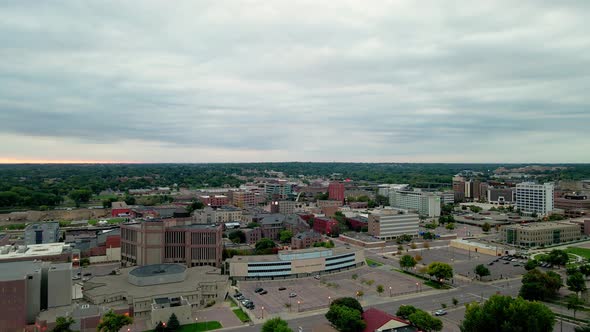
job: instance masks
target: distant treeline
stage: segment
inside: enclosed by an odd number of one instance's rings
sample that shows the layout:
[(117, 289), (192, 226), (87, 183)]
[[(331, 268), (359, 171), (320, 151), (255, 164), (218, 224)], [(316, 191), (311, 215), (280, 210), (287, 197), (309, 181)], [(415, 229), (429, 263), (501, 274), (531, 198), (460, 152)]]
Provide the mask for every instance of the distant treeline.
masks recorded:
[[(255, 177), (264, 176), (264, 171), (269, 170), (284, 172), (288, 176), (313, 176), (328, 177), (337, 172), (340, 178), (377, 183), (406, 183), (416, 186), (426, 186), (430, 184), (450, 185), (453, 175), (463, 170), (470, 170), (488, 173), (501, 166), (513, 167), (527, 166), (523, 164), (504, 165), (496, 164), (420, 164), (398, 163), (326, 163), (292, 162), (288, 163), (187, 164), (117, 164), (95, 165), (0, 165), (0, 208), (15, 207), (49, 207), (59, 205), (68, 197), (77, 202), (86, 202), (90, 197), (108, 189), (123, 191), (134, 189), (176, 185), (189, 188), (230, 186), (235, 187)], [(544, 174), (543, 180), (572, 179), (590, 179), (590, 165), (568, 165), (568, 170)]]

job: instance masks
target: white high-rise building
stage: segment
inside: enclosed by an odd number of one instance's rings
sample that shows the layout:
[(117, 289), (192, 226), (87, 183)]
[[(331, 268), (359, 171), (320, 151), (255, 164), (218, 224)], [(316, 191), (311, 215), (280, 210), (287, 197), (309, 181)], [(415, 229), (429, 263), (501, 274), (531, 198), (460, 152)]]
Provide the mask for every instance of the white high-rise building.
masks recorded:
[(420, 215), (430, 217), (436, 217), (440, 216), (441, 210), (441, 197), (433, 193), (407, 190), (395, 190), (390, 193), (390, 204), (392, 207), (417, 211)]
[(554, 186), (552, 183), (538, 184), (531, 182), (524, 182), (516, 185), (516, 207), (526, 213), (535, 213), (540, 216), (546, 216), (554, 209)]

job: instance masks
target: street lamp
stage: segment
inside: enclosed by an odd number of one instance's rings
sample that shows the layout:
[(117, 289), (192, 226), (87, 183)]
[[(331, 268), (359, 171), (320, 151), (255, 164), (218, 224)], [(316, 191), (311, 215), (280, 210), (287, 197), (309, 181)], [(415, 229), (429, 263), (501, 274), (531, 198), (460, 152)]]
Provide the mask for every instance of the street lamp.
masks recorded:
[(331, 296), (328, 296), (329, 304), (330, 306), (331, 304)]
[(417, 292), (419, 292), (419, 287), (420, 283), (418, 282), (416, 282)]
[(261, 306), (261, 318), (264, 319), (264, 306)]
[(198, 325), (198, 317), (195, 317), (195, 331), (198, 331), (199, 330)]
[(300, 306), (301, 302), (299, 300), (297, 301), (298, 307), (298, 312), (300, 312)]
[(392, 296), (392, 288), (393, 287), (389, 286), (389, 292), (391, 298)]

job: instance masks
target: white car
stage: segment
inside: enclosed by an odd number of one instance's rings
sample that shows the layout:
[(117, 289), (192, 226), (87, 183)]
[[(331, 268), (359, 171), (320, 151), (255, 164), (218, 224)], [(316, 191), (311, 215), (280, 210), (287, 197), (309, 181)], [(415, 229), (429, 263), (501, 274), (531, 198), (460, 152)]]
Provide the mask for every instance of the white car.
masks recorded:
[(448, 313), (444, 310), (442, 309), (438, 309), (440, 310), (435, 311), (435, 316), (442, 316), (447, 314)]
[(288, 297), (293, 298), (297, 296), (297, 294), (293, 292), (288, 295), (290, 296)]

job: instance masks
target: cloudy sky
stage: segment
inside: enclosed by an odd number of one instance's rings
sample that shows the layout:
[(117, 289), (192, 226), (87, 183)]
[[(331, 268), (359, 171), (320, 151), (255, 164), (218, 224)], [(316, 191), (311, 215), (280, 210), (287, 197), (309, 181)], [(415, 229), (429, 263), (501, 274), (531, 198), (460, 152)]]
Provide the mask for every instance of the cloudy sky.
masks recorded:
[(590, 1), (364, 1), (111, 1), (14, 1), (0, 2), (0, 162), (39, 161), (210, 162), (273, 161), (501, 162), (590, 162)]

